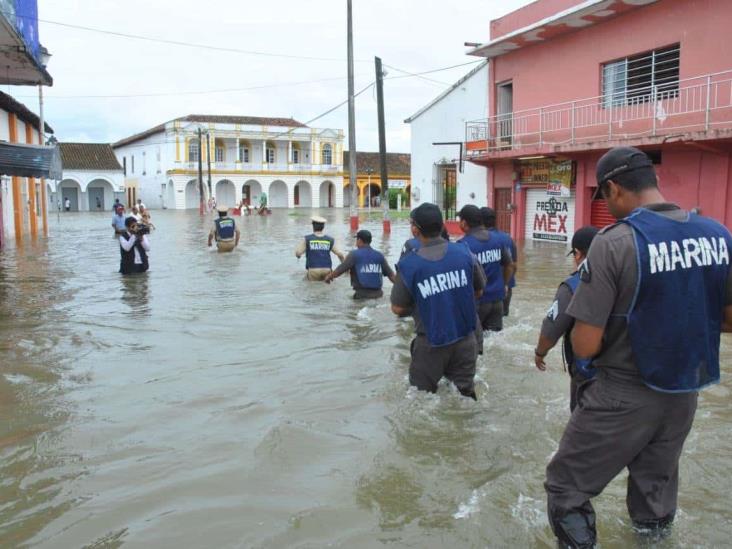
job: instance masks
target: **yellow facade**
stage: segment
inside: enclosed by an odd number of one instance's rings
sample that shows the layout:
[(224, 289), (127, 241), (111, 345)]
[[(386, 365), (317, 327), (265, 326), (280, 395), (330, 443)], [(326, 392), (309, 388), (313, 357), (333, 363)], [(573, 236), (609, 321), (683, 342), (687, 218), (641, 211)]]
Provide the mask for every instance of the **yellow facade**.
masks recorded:
[[(368, 190), (369, 184), (378, 188), (378, 195), (381, 195), (381, 180), (378, 174), (357, 173), (358, 207), (362, 208), (368, 206), (367, 202), (368, 198)], [(407, 180), (406, 189), (408, 195), (411, 190), (411, 174), (389, 174), (389, 180)], [(348, 171), (343, 172), (344, 195), (351, 192), (349, 183), (350, 177)], [(344, 166), (344, 170), (347, 170), (348, 166)]]

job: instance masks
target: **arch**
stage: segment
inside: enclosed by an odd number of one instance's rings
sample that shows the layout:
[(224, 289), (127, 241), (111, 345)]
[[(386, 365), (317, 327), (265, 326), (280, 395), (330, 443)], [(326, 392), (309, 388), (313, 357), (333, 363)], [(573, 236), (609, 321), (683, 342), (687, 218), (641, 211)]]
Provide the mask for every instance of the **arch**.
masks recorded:
[(319, 191), (319, 208), (331, 208), (335, 206), (335, 185), (330, 181), (326, 180), (321, 183)]
[(167, 184), (165, 202), (164, 207), (168, 208), (177, 209), (176, 198), (176, 193), (175, 184), (173, 180), (169, 179)]
[(289, 207), (288, 200), (288, 189), (286, 184), (280, 180), (276, 180), (271, 183), (269, 187), (269, 196), (268, 205), (272, 208), (285, 208)]
[(294, 206), (299, 207), (305, 207), (309, 208), (313, 206), (312, 189), (310, 183), (304, 180), (300, 180), (295, 186), (294, 193)]
[(225, 205), (231, 208), (232, 207), (236, 206), (236, 189), (233, 183), (229, 180), (223, 179), (216, 183), (214, 195), (217, 204)]
[(199, 196), (198, 179), (192, 179), (186, 184), (185, 191), (185, 209), (194, 209), (199, 207)]
[(262, 186), (258, 181), (254, 180), (247, 180), (242, 186), (242, 198), (245, 202), (247, 204), (251, 206), (259, 206), (260, 200), (260, 196), (262, 192)]
[(86, 191), (89, 211), (102, 211), (111, 209), (114, 198), (114, 186), (107, 178), (99, 177), (92, 180), (87, 183)]
[(371, 206), (375, 207), (380, 204), (381, 196), (381, 188), (380, 184), (372, 182), (373, 183), (368, 183), (360, 187), (359, 202), (361, 207), (367, 207)]
[(80, 211), (81, 207), (81, 196), (82, 186), (78, 180), (71, 178), (65, 178), (57, 185), (60, 192), (61, 209), (65, 211), (65, 203), (67, 198), (69, 201), (69, 211)]

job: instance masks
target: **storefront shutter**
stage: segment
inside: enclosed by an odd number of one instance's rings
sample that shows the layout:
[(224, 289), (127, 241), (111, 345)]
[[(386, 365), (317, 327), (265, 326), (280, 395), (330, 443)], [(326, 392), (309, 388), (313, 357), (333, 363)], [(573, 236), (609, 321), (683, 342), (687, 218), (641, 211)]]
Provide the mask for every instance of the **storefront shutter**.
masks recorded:
[(591, 204), (591, 225), (600, 228), (616, 223), (616, 218), (611, 215), (608, 209), (606, 201), (602, 199), (598, 200), (593, 200)]

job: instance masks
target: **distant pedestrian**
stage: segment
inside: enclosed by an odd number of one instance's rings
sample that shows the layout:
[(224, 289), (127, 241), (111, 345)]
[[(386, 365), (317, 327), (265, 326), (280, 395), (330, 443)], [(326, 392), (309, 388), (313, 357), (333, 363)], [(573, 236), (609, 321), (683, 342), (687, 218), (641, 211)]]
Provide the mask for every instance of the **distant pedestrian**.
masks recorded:
[(102, 208), (101, 202), (98, 196), (96, 199), (96, 206), (97, 210), (101, 210)]
[(64, 201), (64, 208), (66, 212), (69, 212), (71, 207), (71, 203), (69, 198), (67, 196)]
[(318, 216), (311, 217), (313, 232), (303, 238), (296, 247), (295, 254), (298, 259), (305, 254), (306, 260), (307, 278), (311, 281), (323, 281), (332, 269), (332, 264), (331, 253), (337, 256), (341, 262), (345, 259), (345, 255), (337, 246), (334, 238), (329, 236), (324, 233), (326, 219)]

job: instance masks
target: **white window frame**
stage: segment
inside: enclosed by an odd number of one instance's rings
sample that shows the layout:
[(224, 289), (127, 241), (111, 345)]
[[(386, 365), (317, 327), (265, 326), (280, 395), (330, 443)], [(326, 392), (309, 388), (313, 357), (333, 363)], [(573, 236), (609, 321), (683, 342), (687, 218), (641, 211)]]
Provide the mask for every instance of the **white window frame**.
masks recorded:
[(191, 139), (188, 143), (188, 162), (198, 162), (200, 158), (200, 151), (199, 144), (197, 139)]
[(333, 164), (333, 160), (332, 147), (330, 144), (324, 144), (321, 153), (321, 164), (329, 166)]
[(270, 164), (274, 164), (276, 160), (276, 151), (275, 147), (266, 146), (266, 163)]

